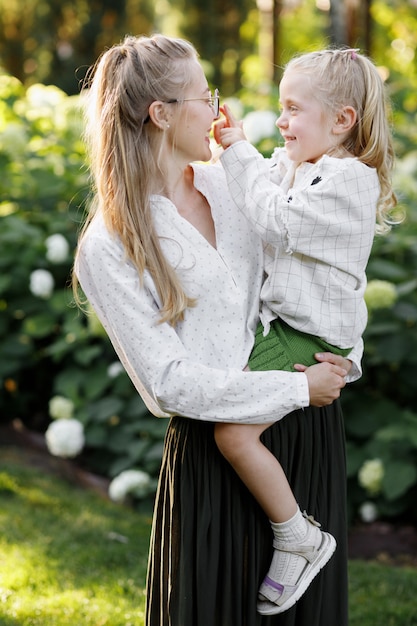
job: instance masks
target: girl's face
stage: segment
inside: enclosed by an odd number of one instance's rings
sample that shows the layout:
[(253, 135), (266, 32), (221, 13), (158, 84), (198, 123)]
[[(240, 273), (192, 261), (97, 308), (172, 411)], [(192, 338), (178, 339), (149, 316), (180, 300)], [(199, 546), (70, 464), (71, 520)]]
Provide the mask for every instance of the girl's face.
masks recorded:
[(315, 162), (331, 149), (338, 144), (338, 138), (332, 132), (336, 117), (328, 113), (315, 97), (310, 78), (305, 73), (289, 70), (284, 75), (280, 84), (280, 94), (281, 114), (275, 123), (285, 141), (285, 146), (289, 159), (298, 162)]
[(201, 66), (198, 62), (193, 62), (190, 67), (190, 72), (193, 78), (191, 85), (184, 93), (178, 94), (179, 102), (169, 105), (175, 107), (175, 112), (173, 118), (173, 123), (170, 127), (168, 137), (171, 141), (175, 158), (180, 160), (187, 164), (194, 161), (209, 161), (212, 157), (210, 146), (210, 134), (213, 122), (216, 118), (207, 81)]

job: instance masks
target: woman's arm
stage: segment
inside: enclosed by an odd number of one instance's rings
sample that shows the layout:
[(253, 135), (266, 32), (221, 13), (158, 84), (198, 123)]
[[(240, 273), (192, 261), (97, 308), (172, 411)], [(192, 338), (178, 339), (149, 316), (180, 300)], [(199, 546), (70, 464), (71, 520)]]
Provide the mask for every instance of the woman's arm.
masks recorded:
[[(156, 294), (149, 276), (145, 276), (145, 283), (141, 286), (135, 268), (124, 259), (122, 249), (105, 238), (88, 237), (81, 244), (76, 264), (76, 271), (83, 289), (107, 332), (116, 352), (135, 386), (152, 413), (162, 416), (181, 415), (191, 418), (212, 421), (255, 423), (265, 423), (278, 420), (290, 412), (310, 404), (309, 378), (313, 377), (314, 397), (322, 393), (330, 401), (337, 398), (344, 383), (344, 370), (330, 363), (313, 366), (313, 376), (301, 372), (244, 372), (236, 368), (225, 369), (209, 367), (198, 361), (191, 351), (187, 350), (174, 328), (168, 324), (160, 324)], [(325, 397), (318, 401), (325, 404)]]

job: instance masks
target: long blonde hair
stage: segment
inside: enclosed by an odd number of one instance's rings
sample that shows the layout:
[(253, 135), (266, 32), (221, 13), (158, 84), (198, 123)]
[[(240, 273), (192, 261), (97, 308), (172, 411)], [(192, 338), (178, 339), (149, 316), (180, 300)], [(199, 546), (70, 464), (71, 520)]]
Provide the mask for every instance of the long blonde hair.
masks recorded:
[(284, 71), (295, 71), (309, 74), (315, 98), (331, 113), (336, 112), (345, 106), (352, 106), (357, 114), (357, 121), (343, 143), (343, 147), (365, 164), (376, 169), (380, 184), (381, 191), (377, 207), (376, 224), (376, 233), (383, 233), (389, 231), (391, 224), (396, 222), (390, 215), (397, 203), (391, 180), (394, 158), (394, 152), (391, 132), (389, 103), (384, 83), (376, 67), (369, 58), (352, 49), (326, 49), (320, 51), (303, 54), (290, 60)]
[[(174, 269), (165, 258), (153, 222), (150, 206), (150, 197), (161, 172), (159, 163), (165, 134), (149, 119), (149, 106), (155, 101), (169, 102), (179, 97), (189, 85), (191, 78), (190, 63), (199, 57), (191, 44), (185, 40), (156, 35), (151, 37), (127, 36), (124, 41), (104, 52), (90, 72), (86, 82), (86, 120), (85, 135), (93, 188), (89, 212), (81, 234), (80, 240), (97, 210), (101, 210), (107, 229), (120, 239), (127, 256), (134, 264), (142, 280), (145, 269), (151, 273), (162, 304), (160, 319), (174, 325), (183, 318), (185, 309), (195, 303), (185, 293)], [(73, 285), (76, 301), (80, 303), (78, 283), (74, 271)]]

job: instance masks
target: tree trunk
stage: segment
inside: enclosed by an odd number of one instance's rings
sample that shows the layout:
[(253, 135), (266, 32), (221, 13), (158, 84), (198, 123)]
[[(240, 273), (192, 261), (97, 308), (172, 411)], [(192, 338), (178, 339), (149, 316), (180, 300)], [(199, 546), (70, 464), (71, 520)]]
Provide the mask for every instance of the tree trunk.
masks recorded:
[(347, 9), (345, 0), (331, 0), (330, 7), (330, 39), (332, 45), (339, 46), (347, 45), (349, 43), (348, 39), (347, 18)]

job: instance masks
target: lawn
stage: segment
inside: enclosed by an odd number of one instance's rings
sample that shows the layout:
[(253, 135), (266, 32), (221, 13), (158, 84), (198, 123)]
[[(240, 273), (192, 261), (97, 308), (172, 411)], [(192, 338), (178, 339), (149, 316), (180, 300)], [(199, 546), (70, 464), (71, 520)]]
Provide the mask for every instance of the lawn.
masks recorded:
[[(349, 565), (350, 583), (350, 626), (417, 626), (417, 569), (410, 567), (397, 567), (376, 563), (352, 560)], [(329, 624), (324, 626), (334, 626)]]
[(0, 449), (0, 626), (138, 626), (143, 624), (146, 562), (151, 520), (149, 515), (141, 515), (128, 508), (108, 502), (95, 493), (70, 484), (40, 470), (23, 466), (13, 459), (8, 459), (7, 448)]
[[(146, 562), (151, 520), (149, 511), (140, 512), (109, 502), (93, 491), (80, 488), (39, 468), (18, 462), (10, 447), (0, 447), (0, 626), (143, 626)], [(351, 626), (417, 626), (417, 570), (359, 561), (350, 561), (351, 592), (350, 596)]]

